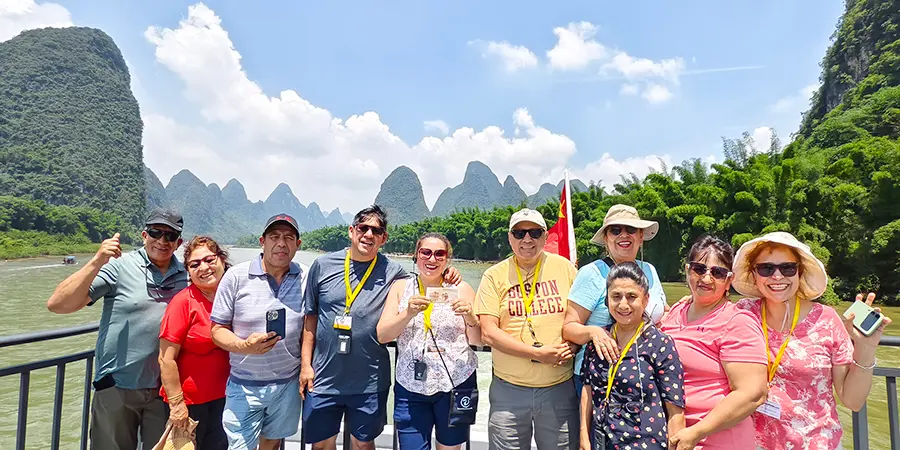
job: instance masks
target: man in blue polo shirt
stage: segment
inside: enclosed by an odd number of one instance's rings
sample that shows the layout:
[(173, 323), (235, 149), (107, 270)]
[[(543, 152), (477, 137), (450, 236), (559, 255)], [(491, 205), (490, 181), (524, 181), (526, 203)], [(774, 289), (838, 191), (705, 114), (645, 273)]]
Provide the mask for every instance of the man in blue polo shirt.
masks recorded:
[[(321, 256), (312, 263), (304, 296), (305, 323), (303, 333), (301, 392), (307, 392), (303, 410), (306, 443), (311, 443), (314, 450), (334, 450), (343, 415), (346, 411), (354, 449), (374, 449), (374, 439), (382, 433), (387, 420), (386, 402), (391, 382), (390, 360), (387, 348), (378, 341), (376, 328), (393, 281), (410, 276), (400, 264), (380, 254), (379, 250), (388, 238), (386, 213), (378, 206), (374, 205), (357, 212), (348, 231), (351, 244), (349, 248)], [(461, 280), (458, 270), (450, 267), (444, 277), (447, 281), (456, 284)]]
[(134, 450), (138, 445), (138, 435), (143, 448), (149, 450), (157, 443), (164, 430), (167, 418), (164, 404), (159, 395), (160, 373), (158, 361), (159, 345), (158, 334), (163, 314), (171, 298), (187, 285), (188, 278), (182, 263), (174, 257), (174, 252), (181, 244), (182, 216), (174, 211), (156, 209), (148, 215), (142, 235), (144, 246), (133, 252), (122, 255), (118, 233), (103, 242), (96, 255), (79, 270), (60, 283), (48, 301), (48, 310), (58, 314), (73, 313), (102, 299), (102, 312), (96, 348), (94, 387), (90, 433), (91, 448), (99, 450)]
[(217, 290), (211, 314), (213, 342), (230, 353), (231, 372), (226, 389), (226, 401), (222, 419), (230, 450), (260, 450), (277, 450), (283, 439), (297, 433), (301, 411), (298, 378), (300, 363), (300, 339), (303, 320), (302, 299), (308, 268), (292, 261), (300, 245), (299, 230), (295, 219), (286, 214), (277, 214), (267, 221), (260, 242), (262, 253), (251, 261), (235, 265), (226, 272)]

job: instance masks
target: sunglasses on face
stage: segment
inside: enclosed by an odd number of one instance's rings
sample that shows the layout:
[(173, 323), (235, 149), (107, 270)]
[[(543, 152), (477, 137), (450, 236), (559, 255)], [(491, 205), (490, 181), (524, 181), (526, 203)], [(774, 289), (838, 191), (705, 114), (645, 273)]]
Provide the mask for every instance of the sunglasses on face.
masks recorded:
[(769, 277), (775, 274), (776, 269), (785, 277), (791, 277), (797, 274), (799, 265), (795, 262), (778, 263), (762, 263), (754, 265), (757, 274), (763, 277)]
[(535, 229), (515, 229), (511, 231), (511, 233), (515, 239), (519, 240), (523, 239), (527, 233), (532, 239), (538, 239), (544, 234), (544, 230), (540, 228)]
[(385, 233), (385, 229), (382, 227), (373, 226), (365, 224), (357, 224), (355, 227), (359, 233), (364, 235), (371, 230), (373, 235), (380, 236)]
[(630, 226), (611, 225), (608, 229), (608, 232), (615, 236), (620, 235), (624, 230), (628, 234), (633, 235), (637, 233), (638, 229), (634, 227)]
[(187, 266), (189, 270), (197, 270), (201, 265), (201, 263), (205, 263), (210, 266), (214, 266), (218, 259), (218, 255), (209, 255), (200, 259), (192, 260), (188, 262)]
[(699, 276), (704, 276), (707, 272), (711, 273), (712, 277), (719, 280), (723, 280), (726, 279), (730, 272), (730, 270), (726, 268), (718, 266), (708, 266), (702, 263), (696, 262), (690, 262), (689, 266), (692, 271)]
[(420, 259), (426, 260), (434, 256), (436, 261), (441, 261), (445, 260), (448, 254), (447, 250), (440, 249), (432, 251), (431, 249), (423, 248), (418, 249), (418, 255)]
[(154, 239), (159, 239), (164, 236), (167, 242), (173, 242), (177, 241), (180, 237), (180, 233), (173, 231), (166, 231), (155, 228), (147, 228), (146, 231), (149, 236)]

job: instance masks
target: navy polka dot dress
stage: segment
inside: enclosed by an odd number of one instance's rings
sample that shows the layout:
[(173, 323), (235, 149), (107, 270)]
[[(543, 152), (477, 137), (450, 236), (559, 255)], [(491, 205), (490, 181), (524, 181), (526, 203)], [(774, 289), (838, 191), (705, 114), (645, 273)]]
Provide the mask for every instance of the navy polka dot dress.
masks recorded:
[(684, 408), (683, 368), (672, 339), (651, 325), (645, 325), (640, 336), (629, 350), (616, 373), (608, 404), (605, 399), (609, 369), (616, 363), (603, 360), (597, 353), (591, 341), (586, 346), (581, 374), (583, 383), (590, 388), (593, 407), (594, 432), (605, 435), (606, 449), (623, 450), (668, 449), (667, 416), (663, 402)]

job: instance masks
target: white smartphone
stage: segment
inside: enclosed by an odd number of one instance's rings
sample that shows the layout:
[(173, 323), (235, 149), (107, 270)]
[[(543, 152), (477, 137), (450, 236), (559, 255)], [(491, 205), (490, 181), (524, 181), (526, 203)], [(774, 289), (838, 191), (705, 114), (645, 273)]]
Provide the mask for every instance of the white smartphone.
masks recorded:
[(871, 336), (881, 325), (883, 321), (883, 315), (875, 311), (872, 307), (861, 301), (855, 300), (853, 304), (845, 311), (844, 316), (846, 319), (852, 312), (855, 316), (853, 322), (854, 326), (865, 336)]

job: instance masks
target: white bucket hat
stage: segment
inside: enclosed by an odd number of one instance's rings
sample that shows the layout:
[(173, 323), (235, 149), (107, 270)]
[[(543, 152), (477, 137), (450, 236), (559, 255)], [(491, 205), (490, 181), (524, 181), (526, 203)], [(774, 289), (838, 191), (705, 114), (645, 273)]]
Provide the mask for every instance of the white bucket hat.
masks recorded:
[(826, 290), (828, 277), (823, 263), (813, 255), (809, 246), (801, 242), (788, 232), (772, 232), (744, 243), (736, 253), (733, 268), (734, 278), (733, 285), (736, 291), (746, 296), (757, 298), (764, 297), (756, 286), (753, 267), (749, 257), (758, 246), (767, 243), (774, 243), (793, 248), (800, 256), (800, 291), (812, 296), (811, 300), (821, 297)]
[(646, 241), (652, 240), (658, 232), (659, 226), (658, 222), (653, 221), (641, 220), (636, 209), (630, 206), (621, 204), (616, 204), (609, 209), (604, 219), (603, 224), (599, 230), (595, 233), (590, 242), (601, 246), (605, 246), (605, 232), (608, 226), (614, 225), (631, 226), (643, 230), (643, 240)]

